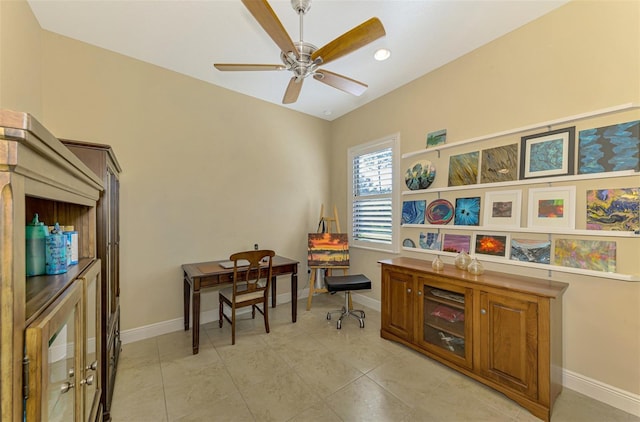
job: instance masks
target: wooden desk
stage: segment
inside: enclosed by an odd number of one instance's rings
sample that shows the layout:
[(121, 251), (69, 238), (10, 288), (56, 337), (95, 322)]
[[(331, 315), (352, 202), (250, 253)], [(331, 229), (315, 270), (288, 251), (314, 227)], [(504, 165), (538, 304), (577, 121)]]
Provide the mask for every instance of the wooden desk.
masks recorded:
[[(233, 276), (233, 268), (227, 269), (222, 267), (218, 264), (227, 260), (186, 264), (182, 264), (184, 285), (184, 328), (186, 332), (189, 328), (189, 316), (190, 298), (193, 303), (192, 315), (193, 327), (192, 344), (193, 354), (197, 354), (199, 350), (200, 300), (200, 290), (206, 288), (231, 283)], [(276, 307), (276, 277), (282, 275), (291, 274), (291, 292), (292, 322), (295, 323), (297, 319), (297, 273), (298, 261), (276, 255), (273, 259), (272, 272), (271, 293), (272, 307)]]

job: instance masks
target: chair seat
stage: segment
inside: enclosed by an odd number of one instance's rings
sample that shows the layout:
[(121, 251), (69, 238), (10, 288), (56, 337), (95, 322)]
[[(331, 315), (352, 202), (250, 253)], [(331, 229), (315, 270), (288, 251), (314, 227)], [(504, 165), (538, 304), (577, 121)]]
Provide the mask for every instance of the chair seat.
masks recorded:
[[(236, 302), (243, 302), (260, 298), (264, 296), (264, 291), (256, 291), (256, 292), (238, 295), (236, 297)], [(219, 294), (221, 295), (230, 301), (232, 301), (233, 295), (233, 287), (231, 286), (219, 290)], [(243, 283), (237, 285), (238, 292), (241, 293), (247, 290), (247, 283)], [(261, 287), (264, 287), (264, 283), (260, 283)]]
[(347, 291), (371, 289), (371, 280), (362, 274), (356, 274), (354, 275), (330, 276), (325, 277), (325, 283), (329, 292)]

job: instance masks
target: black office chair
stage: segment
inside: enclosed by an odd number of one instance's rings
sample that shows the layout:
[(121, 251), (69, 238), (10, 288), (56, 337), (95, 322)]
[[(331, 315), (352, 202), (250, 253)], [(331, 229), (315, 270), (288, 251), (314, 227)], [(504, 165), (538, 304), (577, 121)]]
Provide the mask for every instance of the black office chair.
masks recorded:
[(337, 329), (341, 329), (342, 321), (347, 317), (352, 316), (359, 320), (360, 328), (364, 328), (364, 324), (365, 312), (362, 310), (352, 309), (350, 308), (351, 298), (351, 291), (362, 290), (371, 290), (371, 281), (365, 276), (361, 274), (356, 275), (330, 276), (325, 277), (325, 282), (328, 292), (333, 293), (341, 291), (345, 291), (345, 303), (342, 309), (328, 312), (327, 315), (327, 320), (331, 320), (333, 313), (339, 313), (340, 315), (337, 321)]

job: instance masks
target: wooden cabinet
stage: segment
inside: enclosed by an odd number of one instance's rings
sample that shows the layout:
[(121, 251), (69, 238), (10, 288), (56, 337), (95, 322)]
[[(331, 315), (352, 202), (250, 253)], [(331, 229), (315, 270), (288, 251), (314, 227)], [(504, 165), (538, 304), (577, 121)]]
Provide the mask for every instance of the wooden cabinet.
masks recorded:
[(26, 382), (26, 421), (52, 421), (56, 420), (93, 422), (101, 419), (101, 391), (99, 385), (99, 366), (95, 351), (96, 330), (99, 326), (100, 317), (99, 308), (95, 308), (99, 301), (100, 261), (93, 261), (87, 269), (49, 306), (34, 320), (27, 326), (25, 334), (27, 366), (24, 371), (28, 374)]
[[(74, 416), (63, 420), (91, 420), (91, 413), (100, 413), (95, 408), (95, 396), (101, 396), (100, 389), (91, 390), (87, 381), (88, 374), (83, 362), (90, 361), (90, 324), (101, 324), (101, 313), (96, 308), (98, 290), (91, 291), (92, 285), (100, 281), (100, 271), (96, 259), (96, 204), (103, 186), (100, 179), (32, 116), (19, 112), (0, 110), (0, 256), (0, 308), (2, 312), (0, 322), (0, 413), (2, 421), (32, 421), (46, 420), (45, 414), (62, 408), (72, 410)], [(78, 232), (79, 263), (68, 267), (64, 274), (26, 277), (25, 225), (36, 211), (45, 224), (73, 225)], [(76, 387), (70, 390), (59, 403), (63, 407), (49, 408), (49, 391), (54, 397), (60, 390), (62, 381), (72, 368)], [(73, 405), (64, 404), (66, 397), (73, 397)], [(55, 341), (63, 342), (64, 346), (53, 348)], [(91, 302), (95, 311), (90, 317)]]
[(381, 337), (402, 343), (503, 393), (543, 420), (549, 421), (554, 402), (562, 387), (562, 296), (568, 285), (564, 283), (487, 271), (478, 277), (449, 265), (436, 273), (427, 261), (403, 257), (382, 261), (382, 308)]
[(119, 176), (122, 170), (111, 146), (63, 139), (62, 143), (102, 179), (104, 189), (97, 203), (97, 255), (102, 261), (102, 273), (103, 277), (101, 305), (105, 316), (101, 330), (101, 357), (103, 378), (102, 382), (104, 419), (109, 421), (111, 403), (119, 354), (121, 349), (119, 296), (120, 292), (119, 265), (119, 248), (120, 244), (119, 227)]

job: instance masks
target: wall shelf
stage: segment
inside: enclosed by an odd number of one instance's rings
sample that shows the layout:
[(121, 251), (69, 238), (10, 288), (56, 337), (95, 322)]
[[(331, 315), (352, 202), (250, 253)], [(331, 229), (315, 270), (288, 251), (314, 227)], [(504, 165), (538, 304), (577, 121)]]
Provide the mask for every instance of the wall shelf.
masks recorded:
[(422, 150), (402, 154), (403, 159), (450, 148), (509, 135), (520, 133), (552, 126), (564, 124), (570, 122), (608, 114), (640, 108), (640, 104), (636, 103), (626, 103), (619, 105), (610, 107), (551, 120), (537, 123), (521, 127), (473, 138), (452, 143), (448, 143)]
[(588, 180), (597, 179), (614, 178), (640, 176), (640, 173), (633, 170), (624, 171), (564, 176), (539, 178), (501, 182), (478, 184), (456, 186), (415, 190), (402, 191), (403, 196), (411, 195), (467, 190), (494, 188), (499, 188), (517, 186), (522, 186), (540, 184), (548, 184), (560, 182)]
[(503, 232), (526, 233), (554, 234), (578, 236), (611, 237), (627, 237), (640, 239), (640, 233), (628, 231), (591, 230), (571, 229), (558, 229), (550, 228), (542, 229), (519, 227), (483, 226), (453, 225), (419, 224), (405, 224), (400, 227), (407, 228), (422, 228), (424, 229), (478, 231)]
[[(640, 281), (640, 276), (629, 274), (604, 272), (549, 264), (533, 263), (483, 255), (475, 255), (480, 262), (490, 262), (545, 270), (552, 271), (577, 274), (588, 276), (618, 280), (632, 282), (636, 282)], [(457, 253), (451, 252), (439, 251), (419, 248), (407, 247), (403, 246), (402, 249), (406, 251), (415, 252), (433, 255), (456, 257)]]

